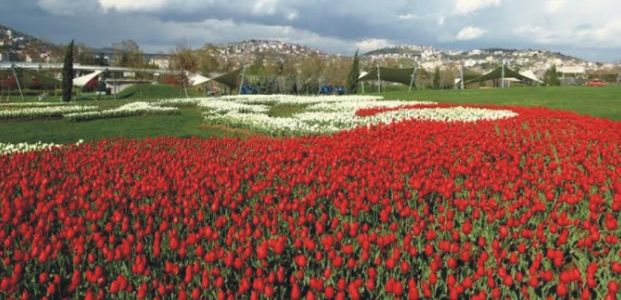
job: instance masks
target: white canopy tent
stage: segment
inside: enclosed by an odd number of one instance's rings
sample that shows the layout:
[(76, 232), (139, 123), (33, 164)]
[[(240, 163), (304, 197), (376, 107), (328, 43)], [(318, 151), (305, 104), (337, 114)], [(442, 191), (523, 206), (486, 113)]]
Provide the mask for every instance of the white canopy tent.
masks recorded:
[(525, 71), (519, 72), (521, 73), (519, 74), (535, 82), (543, 84), (542, 83), (544, 82), (538, 78), (532, 70), (529, 70)]
[(189, 74), (188, 77), (189, 84), (192, 86), (197, 86), (203, 84), (212, 80), (211, 78), (206, 77), (199, 74)]
[(523, 82), (519, 79), (511, 77), (509, 77), (501, 79), (506, 82), (514, 82), (516, 83)]
[(91, 81), (104, 72), (100, 70), (99, 70), (92, 73), (73, 79), (73, 85), (78, 87), (82, 87), (86, 85)]

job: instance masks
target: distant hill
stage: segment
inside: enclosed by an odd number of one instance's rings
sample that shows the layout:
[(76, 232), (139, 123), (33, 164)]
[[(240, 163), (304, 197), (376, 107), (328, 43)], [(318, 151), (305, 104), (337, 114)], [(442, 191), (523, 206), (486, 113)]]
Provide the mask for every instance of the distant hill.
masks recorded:
[[(541, 73), (552, 65), (563, 66), (579, 66), (591, 69), (597, 69), (604, 65), (557, 52), (535, 49), (507, 49), (499, 48), (477, 49), (466, 51), (443, 50), (428, 46), (414, 45), (400, 45), (370, 51), (361, 55), (363, 68), (374, 65), (397, 66), (411, 66), (415, 63), (426, 69), (431, 69), (462, 64), (467, 68), (479, 72), (487, 71), (494, 68), (505, 61), (515, 68), (532, 70)], [(274, 40), (248, 40), (218, 45), (209, 45), (202, 47), (200, 51), (206, 51), (218, 60), (220, 67), (224, 66), (228, 69), (259, 62), (280, 62), (288, 61), (299, 62), (299, 59), (312, 56), (324, 59), (329, 58), (336, 60), (348, 57), (322, 51), (308, 46)], [(25, 61), (58, 61), (62, 59), (63, 47), (37, 38), (0, 24), (0, 60)], [(168, 65), (165, 61), (169, 59), (168, 54), (144, 54), (147, 59), (164, 68)], [(103, 54), (109, 58), (115, 56), (114, 48), (89, 49), (96, 54)]]
[(418, 56), (422, 55), (425, 52), (429, 52), (436, 53), (441, 51), (432, 47), (425, 46), (409, 45), (401, 45), (398, 46), (382, 48), (370, 51), (363, 54), (362, 56), (366, 56), (370, 57), (377, 56), (390, 55), (407, 57)]
[(260, 53), (276, 53), (284, 55), (328, 55), (325, 52), (306, 46), (298, 44), (284, 42), (276, 40), (250, 40), (246, 41), (236, 42), (220, 46), (219, 48), (224, 50), (224, 53), (228, 54), (251, 53), (257, 54)]
[(596, 63), (586, 61), (579, 58), (552, 51), (535, 49), (508, 49), (498, 48), (478, 49), (467, 51), (458, 51), (442, 50), (427, 46), (405, 45), (383, 48), (371, 51), (363, 54), (363, 58), (374, 61), (391, 61), (416, 63), (426, 68), (432, 68), (454, 64), (463, 63), (465, 67), (483, 70), (488, 70), (502, 63), (503, 60), (512, 66), (517, 68), (530, 69), (537, 71), (544, 71), (552, 65), (569, 65), (574, 66), (578, 65), (588, 67), (596, 67)]
[(14, 29), (8, 26), (0, 24), (0, 61), (30, 61), (35, 62), (48, 61), (57, 59), (62, 51), (62, 47), (55, 44), (32, 36)]
[(293, 65), (300, 62), (300, 60), (309, 57), (315, 57), (319, 59), (325, 59), (331, 57), (340, 57), (339, 55), (331, 54), (317, 49), (302, 45), (293, 43), (289, 43), (276, 40), (249, 40), (245, 41), (216, 45), (212, 44), (207, 45), (196, 51), (206, 51), (218, 61), (220, 67), (228, 69), (239, 68), (245, 65), (254, 65), (258, 64), (265, 65), (282, 65), (286, 64)]

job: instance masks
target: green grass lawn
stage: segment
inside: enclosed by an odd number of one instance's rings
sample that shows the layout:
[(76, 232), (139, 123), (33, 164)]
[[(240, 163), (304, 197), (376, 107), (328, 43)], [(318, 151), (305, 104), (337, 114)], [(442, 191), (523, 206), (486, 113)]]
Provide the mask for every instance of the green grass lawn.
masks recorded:
[(300, 113), (305, 111), (305, 105), (304, 105), (279, 104), (281, 105), (275, 105), (271, 106), (269, 111), (268, 114), (270, 117), (290, 117), (295, 114)]
[(573, 87), (521, 87), (502, 89), (470, 89), (462, 91), (454, 90), (417, 90), (410, 92), (404, 89), (379, 94), (388, 99), (413, 100), (424, 100), (460, 104), (486, 104), (532, 106), (544, 107), (572, 111), (579, 113), (616, 120), (621, 120), (621, 86), (610, 86), (603, 88)]
[[(185, 97), (185, 92), (183, 88), (170, 86), (171, 85), (157, 84), (153, 85), (147, 84), (141, 84), (132, 86), (124, 90), (117, 95), (117, 99), (130, 99), (134, 100), (157, 99), (181, 98)], [(188, 88), (187, 91), (189, 97), (197, 97), (204, 96), (197, 91), (191, 88)]]
[[(94, 93), (87, 93), (79, 92), (74, 88), (74, 100), (80, 103), (84, 101), (95, 101), (127, 100), (150, 100), (159, 99), (180, 98), (185, 97), (185, 92), (183, 88), (164, 84), (138, 84), (129, 87), (117, 94), (116, 97), (112, 95), (102, 96), (98, 96)], [(38, 102), (38, 94), (47, 93), (49, 96), (43, 102), (60, 102), (60, 91), (31, 91), (26, 94), (23, 100), (17, 91), (12, 91), (10, 96), (7, 91), (0, 92), (0, 102)], [(189, 97), (199, 97), (204, 95), (193, 89), (188, 87), (187, 92)]]
[[(28, 142), (73, 143), (81, 139), (88, 141), (117, 137), (140, 138), (159, 136), (178, 136), (182, 137), (195, 136), (203, 137), (226, 136), (246, 137), (255, 133), (245, 130), (239, 130), (207, 124), (203, 120), (200, 109), (189, 107), (181, 109), (181, 114), (171, 115), (153, 115), (99, 120), (83, 122), (70, 122), (62, 119), (27, 121), (0, 121), (0, 142), (9, 143)], [(580, 87), (547, 87), (533, 88), (522, 87), (506, 89), (474, 89), (462, 91), (448, 90), (419, 90), (408, 92), (406, 87), (380, 94), (387, 99), (414, 100), (426, 100), (446, 103), (467, 104), (488, 104), (536, 106), (567, 110), (621, 121), (621, 87), (592, 88)], [(153, 86), (147, 85), (129, 90), (126, 99), (110, 100), (79, 100), (80, 104), (96, 105), (103, 109), (119, 106), (123, 104), (139, 100), (181, 97), (182, 90), (158, 85)], [(274, 105), (268, 114), (275, 117), (288, 117), (295, 113), (302, 112), (304, 107), (293, 105)]]
[(136, 138), (142, 138), (160, 136), (177, 136), (184, 137), (197, 136), (202, 137), (225, 136), (245, 136), (244, 132), (238, 132), (215, 126), (203, 126), (201, 111), (197, 108), (183, 108), (180, 114), (172, 115), (150, 115), (133, 117), (105, 119), (83, 122), (70, 122), (64, 119), (52, 120), (18, 121), (0, 121), (0, 142), (9, 143), (27, 142), (32, 143), (39, 141), (50, 143), (74, 143), (81, 139), (88, 141), (117, 137)]

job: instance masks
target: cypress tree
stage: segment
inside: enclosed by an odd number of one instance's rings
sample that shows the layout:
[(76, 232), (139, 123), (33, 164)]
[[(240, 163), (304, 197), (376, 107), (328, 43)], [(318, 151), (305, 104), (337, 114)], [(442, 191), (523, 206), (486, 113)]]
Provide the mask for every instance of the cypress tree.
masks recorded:
[(440, 69), (439, 67), (436, 67), (433, 79), (433, 88), (436, 89), (440, 89), (441, 82)]
[(347, 89), (350, 94), (356, 94), (357, 92), (358, 79), (360, 75), (359, 64), (358, 50), (357, 49), (353, 58), (352, 66), (348, 76), (347, 85)]
[(553, 65), (545, 72), (544, 77), (544, 81), (547, 85), (552, 86), (560, 86), (561, 83), (559, 77), (558, 79), (558, 74), (557, 69), (555, 65)]
[(71, 100), (72, 96), (73, 80), (74, 76), (73, 67), (73, 55), (74, 41), (72, 40), (67, 47), (65, 55), (63, 68), (62, 75), (63, 75), (62, 82), (62, 99), (64, 102), (68, 102)]

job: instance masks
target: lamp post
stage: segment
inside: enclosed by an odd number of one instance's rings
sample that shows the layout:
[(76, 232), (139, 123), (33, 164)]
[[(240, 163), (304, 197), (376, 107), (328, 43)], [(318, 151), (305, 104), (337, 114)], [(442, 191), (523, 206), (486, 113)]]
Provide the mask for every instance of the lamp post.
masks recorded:
[(238, 94), (240, 94), (241, 95), (244, 82), (245, 78), (246, 70), (246, 66), (244, 65), (242, 69), (241, 80)]
[(13, 74), (16, 81), (16, 84), (20, 93), (22, 101), (24, 100), (24, 96), (22, 91), (20, 82), (15, 69), (15, 64), (12, 64), (11, 69), (12, 67)]
[(377, 66), (377, 77), (378, 89), (378, 93), (381, 93), (381, 83), (380, 68), (378, 64)]
[(505, 76), (505, 61), (503, 58), (502, 62), (501, 79), (501, 88), (505, 89), (505, 84), (504, 80)]
[(460, 89), (463, 90), (464, 90), (464, 77), (463, 62), (460, 62)]
[(418, 67), (415, 60), (414, 65), (414, 67), (413, 72), (411, 76), (411, 79), (409, 87), (409, 92), (411, 92), (412, 88), (416, 78), (417, 69)]

